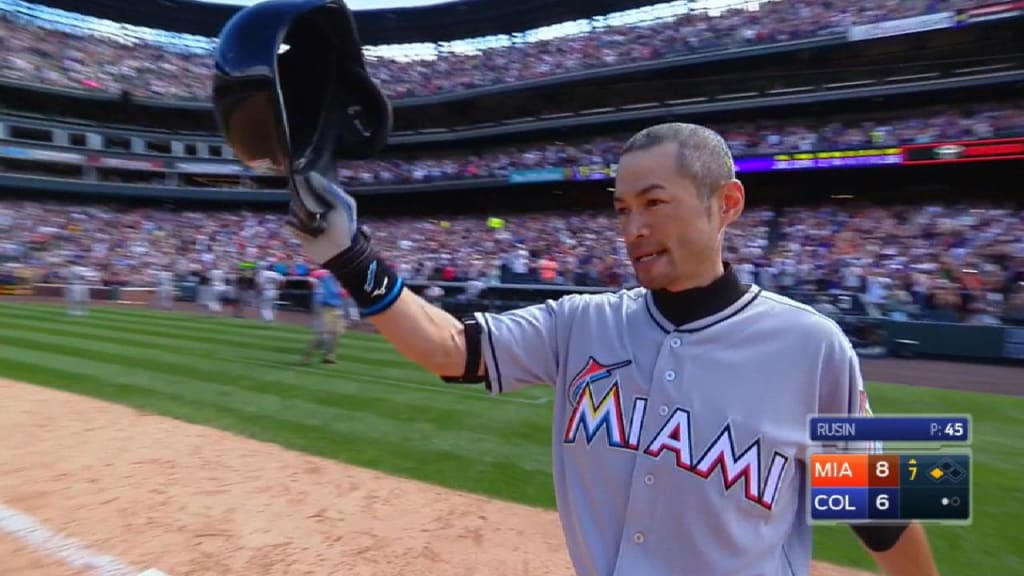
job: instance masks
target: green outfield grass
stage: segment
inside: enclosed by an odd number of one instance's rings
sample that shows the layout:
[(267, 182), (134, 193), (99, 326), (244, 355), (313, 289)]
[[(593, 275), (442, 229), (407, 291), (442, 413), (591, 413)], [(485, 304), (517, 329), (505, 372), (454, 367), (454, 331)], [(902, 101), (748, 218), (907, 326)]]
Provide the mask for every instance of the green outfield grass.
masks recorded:
[[(390, 473), (526, 504), (554, 508), (550, 469), (550, 390), (540, 386), (497, 398), (487, 396), (481, 387), (444, 384), (397, 355), (384, 340), (370, 334), (350, 333), (344, 337), (337, 366), (296, 367), (294, 363), (311, 335), (308, 329), (221, 317), (215, 318), (132, 309), (92, 308), (88, 317), (70, 317), (58, 306), (0, 304), (0, 372), (2, 376), (109, 400), (187, 421), (222, 428), (262, 440)], [(1024, 557), (1019, 530), (1024, 524), (1024, 492), (1018, 479), (1024, 472), (1024, 399), (990, 395), (870, 383), (872, 407), (879, 413), (972, 413), (974, 420), (974, 524), (968, 527), (928, 528), (944, 576), (975, 574), (1024, 574)], [(815, 558), (846, 565), (873, 568), (848, 528), (817, 528)]]

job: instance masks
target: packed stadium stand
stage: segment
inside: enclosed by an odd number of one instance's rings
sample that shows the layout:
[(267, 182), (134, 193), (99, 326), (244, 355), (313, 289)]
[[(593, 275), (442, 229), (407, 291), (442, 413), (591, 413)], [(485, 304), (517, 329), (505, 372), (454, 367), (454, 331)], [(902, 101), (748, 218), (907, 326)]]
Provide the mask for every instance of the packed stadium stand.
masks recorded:
[[(986, 324), (1024, 322), (1024, 211), (978, 204), (948, 206), (821, 206), (790, 208), (778, 213), (770, 209), (751, 209), (729, 233), (725, 251), (744, 279), (778, 291), (841, 292), (860, 294), (882, 314), (894, 319), (918, 319)], [(68, 260), (96, 271), (104, 283), (126, 286), (152, 286), (157, 271), (171, 269), (182, 278), (212, 269), (230, 270), (242, 260), (268, 262), (284, 275), (308, 275), (310, 263), (294, 258), (301, 248), (284, 229), (284, 216), (278, 212), (191, 211), (103, 205), (0, 201), (0, 256), (30, 269), (39, 282), (60, 282)], [(598, 211), (508, 214), (499, 229), (480, 216), (368, 218), (366, 224), (405, 278), (422, 281), (545, 284), (622, 288), (635, 282), (612, 213)], [(109, 238), (110, 229), (120, 230), (117, 238)]]
[[(510, 16), (503, 33), (474, 40), (468, 15), (465, 40), (440, 39), (454, 30), (389, 28), (365, 15), (367, 38), (390, 37), (392, 45), (367, 46), (372, 76), (395, 101), (396, 129), (389, 147), (375, 160), (339, 163), (337, 177), (360, 197), (367, 225), (385, 252), (415, 287), (443, 286), (453, 306), (520, 285), (519, 301), (570, 291), (615, 289), (635, 283), (607, 198), (622, 145), (639, 127), (669, 120), (699, 121), (725, 136), (748, 188), (748, 210), (727, 235), (727, 255), (743, 278), (791, 295), (836, 315), (990, 325), (1024, 323), (1024, 213), (1019, 200), (1005, 194), (1001, 183), (1019, 169), (1024, 147), (1024, 102), (1019, 98), (1024, 61), (1004, 43), (1023, 16), (1013, 3), (955, 0), (846, 3), (779, 0), (700, 9), (682, 1), (596, 16), (538, 30), (523, 27), (540, 14)], [(283, 180), (241, 167), (221, 141), (208, 108), (213, 39), (207, 32), (230, 13), (170, 32), (117, 24), (62, 12), (63, 1), (0, 1), (0, 165), (6, 197), (0, 201), (0, 283), (60, 283), (70, 266), (86, 267), (99, 285), (149, 287), (160, 270), (172, 270), (184, 286), (216, 269), (231, 271), (242, 261), (265, 263), (294, 278), (312, 270), (284, 226)], [(104, 16), (105, 2), (82, 3), (82, 12)], [(151, 13), (125, 11), (141, 25)], [(245, 204), (245, 212), (224, 207), (232, 202)]]
[[(610, 26), (574, 36), (483, 50), (475, 55), (443, 54), (430, 61), (400, 61), (381, 57), (373, 60), (369, 69), (390, 96), (398, 98), (427, 95), (543, 78), (548, 76), (724, 49), (784, 42), (843, 32), (849, 27), (985, 5), (989, 2), (978, 0), (891, 0), (838, 5), (830, 0), (764, 2), (757, 12), (742, 7), (715, 14), (699, 12), (666, 19), (648, 26)], [(167, 99), (206, 99), (212, 66), (209, 45), (183, 53), (182, 48), (141, 43), (124, 32), (82, 36), (81, 31), (44, 15), (5, 11), (0, 22), (0, 47), (6, 54), (1, 75), (16, 80), (68, 88), (96, 90), (118, 94), (126, 90), (140, 96)]]

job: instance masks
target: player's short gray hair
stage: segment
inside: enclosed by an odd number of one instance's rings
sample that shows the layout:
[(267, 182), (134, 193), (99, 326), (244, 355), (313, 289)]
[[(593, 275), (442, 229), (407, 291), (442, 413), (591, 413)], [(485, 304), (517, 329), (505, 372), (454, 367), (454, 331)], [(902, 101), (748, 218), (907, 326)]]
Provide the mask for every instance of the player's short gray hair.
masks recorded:
[(650, 149), (669, 142), (677, 144), (677, 171), (684, 177), (690, 180), (706, 202), (723, 183), (735, 178), (735, 169), (732, 155), (724, 138), (715, 131), (700, 125), (676, 122), (661, 124), (649, 127), (637, 133), (626, 142), (622, 154)]

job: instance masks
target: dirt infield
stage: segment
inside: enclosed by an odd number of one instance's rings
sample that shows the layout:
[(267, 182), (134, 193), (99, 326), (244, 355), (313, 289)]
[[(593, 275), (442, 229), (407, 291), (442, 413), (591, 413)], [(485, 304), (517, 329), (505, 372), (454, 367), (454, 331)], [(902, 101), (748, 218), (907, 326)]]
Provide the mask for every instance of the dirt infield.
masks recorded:
[[(531, 576), (566, 576), (572, 573), (556, 514), (394, 477), (287, 450), (277, 446), (91, 399), (40, 387), (0, 380), (5, 413), (0, 425), (0, 531), (0, 574), (24, 576), (80, 575), (135, 576), (153, 567), (171, 576), (397, 575), (416, 574)], [(15, 510), (22, 525), (35, 522), (60, 535), (62, 543), (28, 533), (9, 520)], [(818, 564), (814, 576), (852, 576), (865, 573)], [(94, 568), (90, 571), (77, 570), (56, 560), (58, 553)]]

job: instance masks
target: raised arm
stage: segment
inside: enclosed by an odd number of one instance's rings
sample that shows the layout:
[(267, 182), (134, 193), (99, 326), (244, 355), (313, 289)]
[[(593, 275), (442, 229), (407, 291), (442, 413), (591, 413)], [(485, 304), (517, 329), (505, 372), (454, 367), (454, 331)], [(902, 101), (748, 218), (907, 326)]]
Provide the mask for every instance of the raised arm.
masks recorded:
[[(403, 355), (435, 375), (455, 377), (463, 375), (467, 354), (467, 344), (463, 322), (442, 309), (431, 304), (409, 289), (404, 289), (391, 307), (368, 318), (380, 333)], [(482, 356), (477, 364), (476, 375), (481, 376), (485, 373)]]

